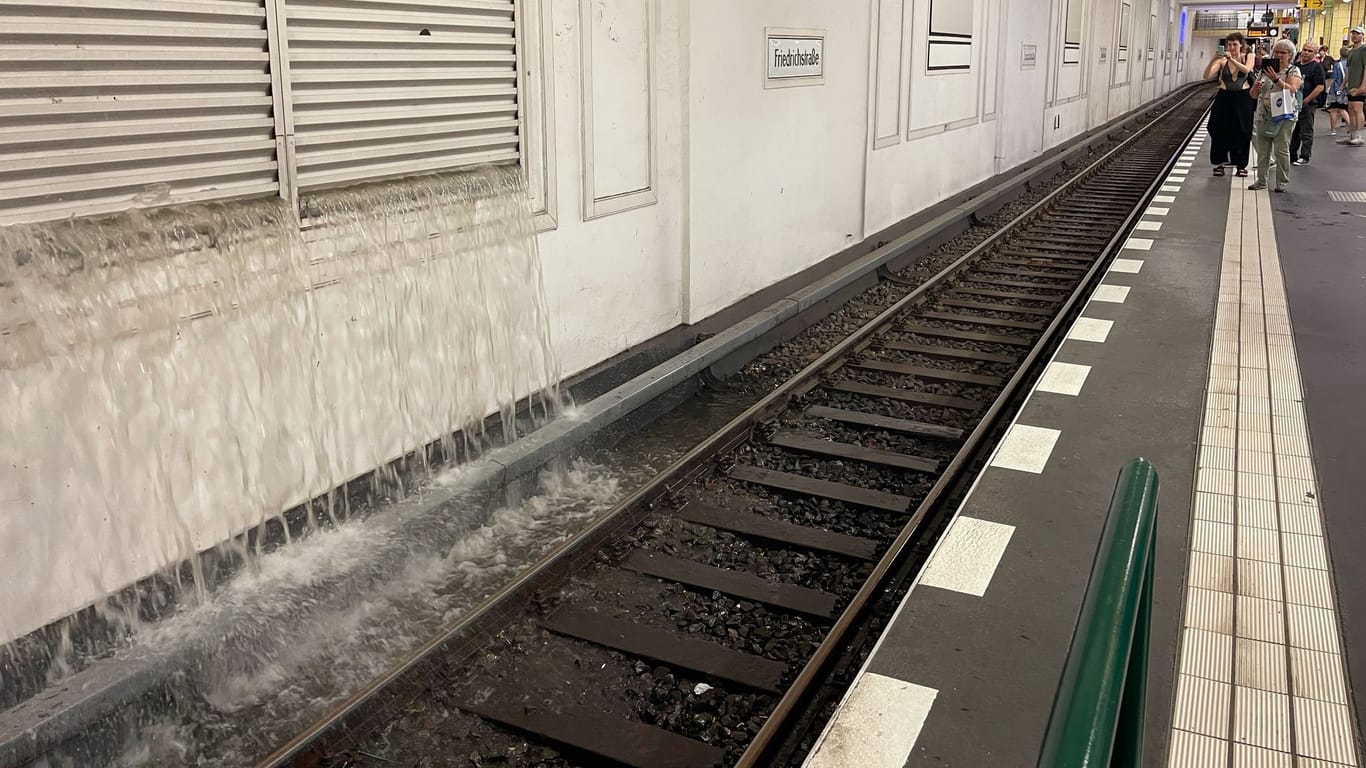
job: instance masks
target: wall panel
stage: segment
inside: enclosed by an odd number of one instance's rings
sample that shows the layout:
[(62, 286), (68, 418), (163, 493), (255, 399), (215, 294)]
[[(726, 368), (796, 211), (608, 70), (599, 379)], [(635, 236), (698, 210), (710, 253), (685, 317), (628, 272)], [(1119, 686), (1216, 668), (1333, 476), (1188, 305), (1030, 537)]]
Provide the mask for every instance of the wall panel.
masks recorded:
[(550, 0), (518, 0), (518, 45), (521, 55), (519, 90), (519, 119), (522, 125), (520, 151), (538, 232), (558, 227), (557, 160), (554, 78), (555, 63)]
[(907, 123), (907, 139), (913, 139), (928, 132), (958, 127), (980, 118), (982, 66), (979, 59), (982, 32), (985, 27), (984, 14), (979, 12), (984, 0), (914, 0), (910, 31), (913, 42), (910, 47), (909, 117)]
[(874, 148), (879, 149), (899, 143), (903, 124), (905, 83), (904, 72), (905, 35), (904, 0), (876, 0), (874, 36), (876, 43), (874, 63)]
[(654, 0), (580, 0), (582, 119), (584, 171), (584, 218), (589, 219), (656, 202), (656, 121)]

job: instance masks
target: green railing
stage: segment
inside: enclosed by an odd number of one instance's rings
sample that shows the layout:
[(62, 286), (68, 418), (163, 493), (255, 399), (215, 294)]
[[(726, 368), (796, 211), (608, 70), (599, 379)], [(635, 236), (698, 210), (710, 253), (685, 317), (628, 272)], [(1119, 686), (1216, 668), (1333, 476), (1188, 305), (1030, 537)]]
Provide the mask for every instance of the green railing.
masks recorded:
[(1130, 461), (1120, 472), (1050, 721), (1039, 763), (1040, 768), (1137, 768), (1141, 765), (1155, 547), (1158, 481), (1156, 469), (1142, 458)]

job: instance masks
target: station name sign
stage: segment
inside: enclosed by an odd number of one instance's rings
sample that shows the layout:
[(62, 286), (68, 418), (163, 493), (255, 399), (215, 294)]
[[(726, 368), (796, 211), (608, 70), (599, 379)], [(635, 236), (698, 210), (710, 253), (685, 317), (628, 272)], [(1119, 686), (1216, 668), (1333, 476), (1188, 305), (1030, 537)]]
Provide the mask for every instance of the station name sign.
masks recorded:
[(766, 87), (822, 84), (825, 64), (825, 35), (823, 30), (799, 30), (768, 28), (766, 32)]

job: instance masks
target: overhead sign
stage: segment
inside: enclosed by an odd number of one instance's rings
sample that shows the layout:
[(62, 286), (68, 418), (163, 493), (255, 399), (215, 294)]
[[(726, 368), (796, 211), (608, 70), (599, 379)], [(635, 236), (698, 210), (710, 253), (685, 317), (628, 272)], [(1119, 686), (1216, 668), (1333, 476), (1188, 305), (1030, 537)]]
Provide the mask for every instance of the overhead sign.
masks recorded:
[(1323, 9), (1325, 4), (1323, 0), (1299, 0), (1299, 7), (1304, 9), (1317, 10)]
[(794, 85), (822, 85), (825, 60), (825, 35), (823, 30), (798, 30), (769, 28), (766, 32), (766, 86), (771, 87)]

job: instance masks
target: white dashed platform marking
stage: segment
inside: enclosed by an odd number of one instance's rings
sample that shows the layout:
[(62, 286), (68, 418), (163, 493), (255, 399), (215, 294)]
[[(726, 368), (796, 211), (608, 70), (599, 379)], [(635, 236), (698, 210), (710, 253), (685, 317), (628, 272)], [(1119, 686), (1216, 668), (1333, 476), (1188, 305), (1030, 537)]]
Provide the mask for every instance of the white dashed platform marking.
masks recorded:
[(1177, 200), (1174, 196), (1168, 195), (1156, 195), (1152, 198), (1154, 202), (1165, 203), (1173, 203)]
[(1136, 230), (1149, 231), (1159, 231), (1163, 226), (1161, 222), (1151, 221), (1139, 221), (1136, 225)]
[(1113, 326), (1113, 321), (1082, 317), (1078, 319), (1068, 334), (1068, 340), (1101, 343), (1105, 342)]
[(1095, 301), (1110, 303), (1124, 303), (1131, 289), (1129, 286), (1109, 285), (1102, 285), (1097, 288), (1092, 298)]
[(1138, 274), (1141, 270), (1144, 263), (1144, 260), (1116, 258), (1111, 265), (1110, 272), (1125, 274)]
[(901, 768), (911, 753), (937, 696), (938, 690), (864, 671), (828, 725), (804, 764), (804, 768)]
[(1129, 250), (1150, 251), (1154, 242), (1152, 239), (1129, 237), (1122, 249)]
[(1170, 210), (1168, 207), (1162, 207), (1150, 206), (1145, 212), (1144, 216), (1167, 216)]
[(1036, 391), (1074, 396), (1079, 395), (1091, 370), (1091, 366), (1053, 361), (1048, 366), (1036, 387)]
[(918, 584), (983, 597), (1015, 530), (1014, 526), (963, 516), (953, 521), (928, 562)]
[(1010, 428), (991, 461), (992, 467), (1028, 472), (1038, 474), (1043, 471), (1061, 433), (1055, 429), (1016, 424)]

